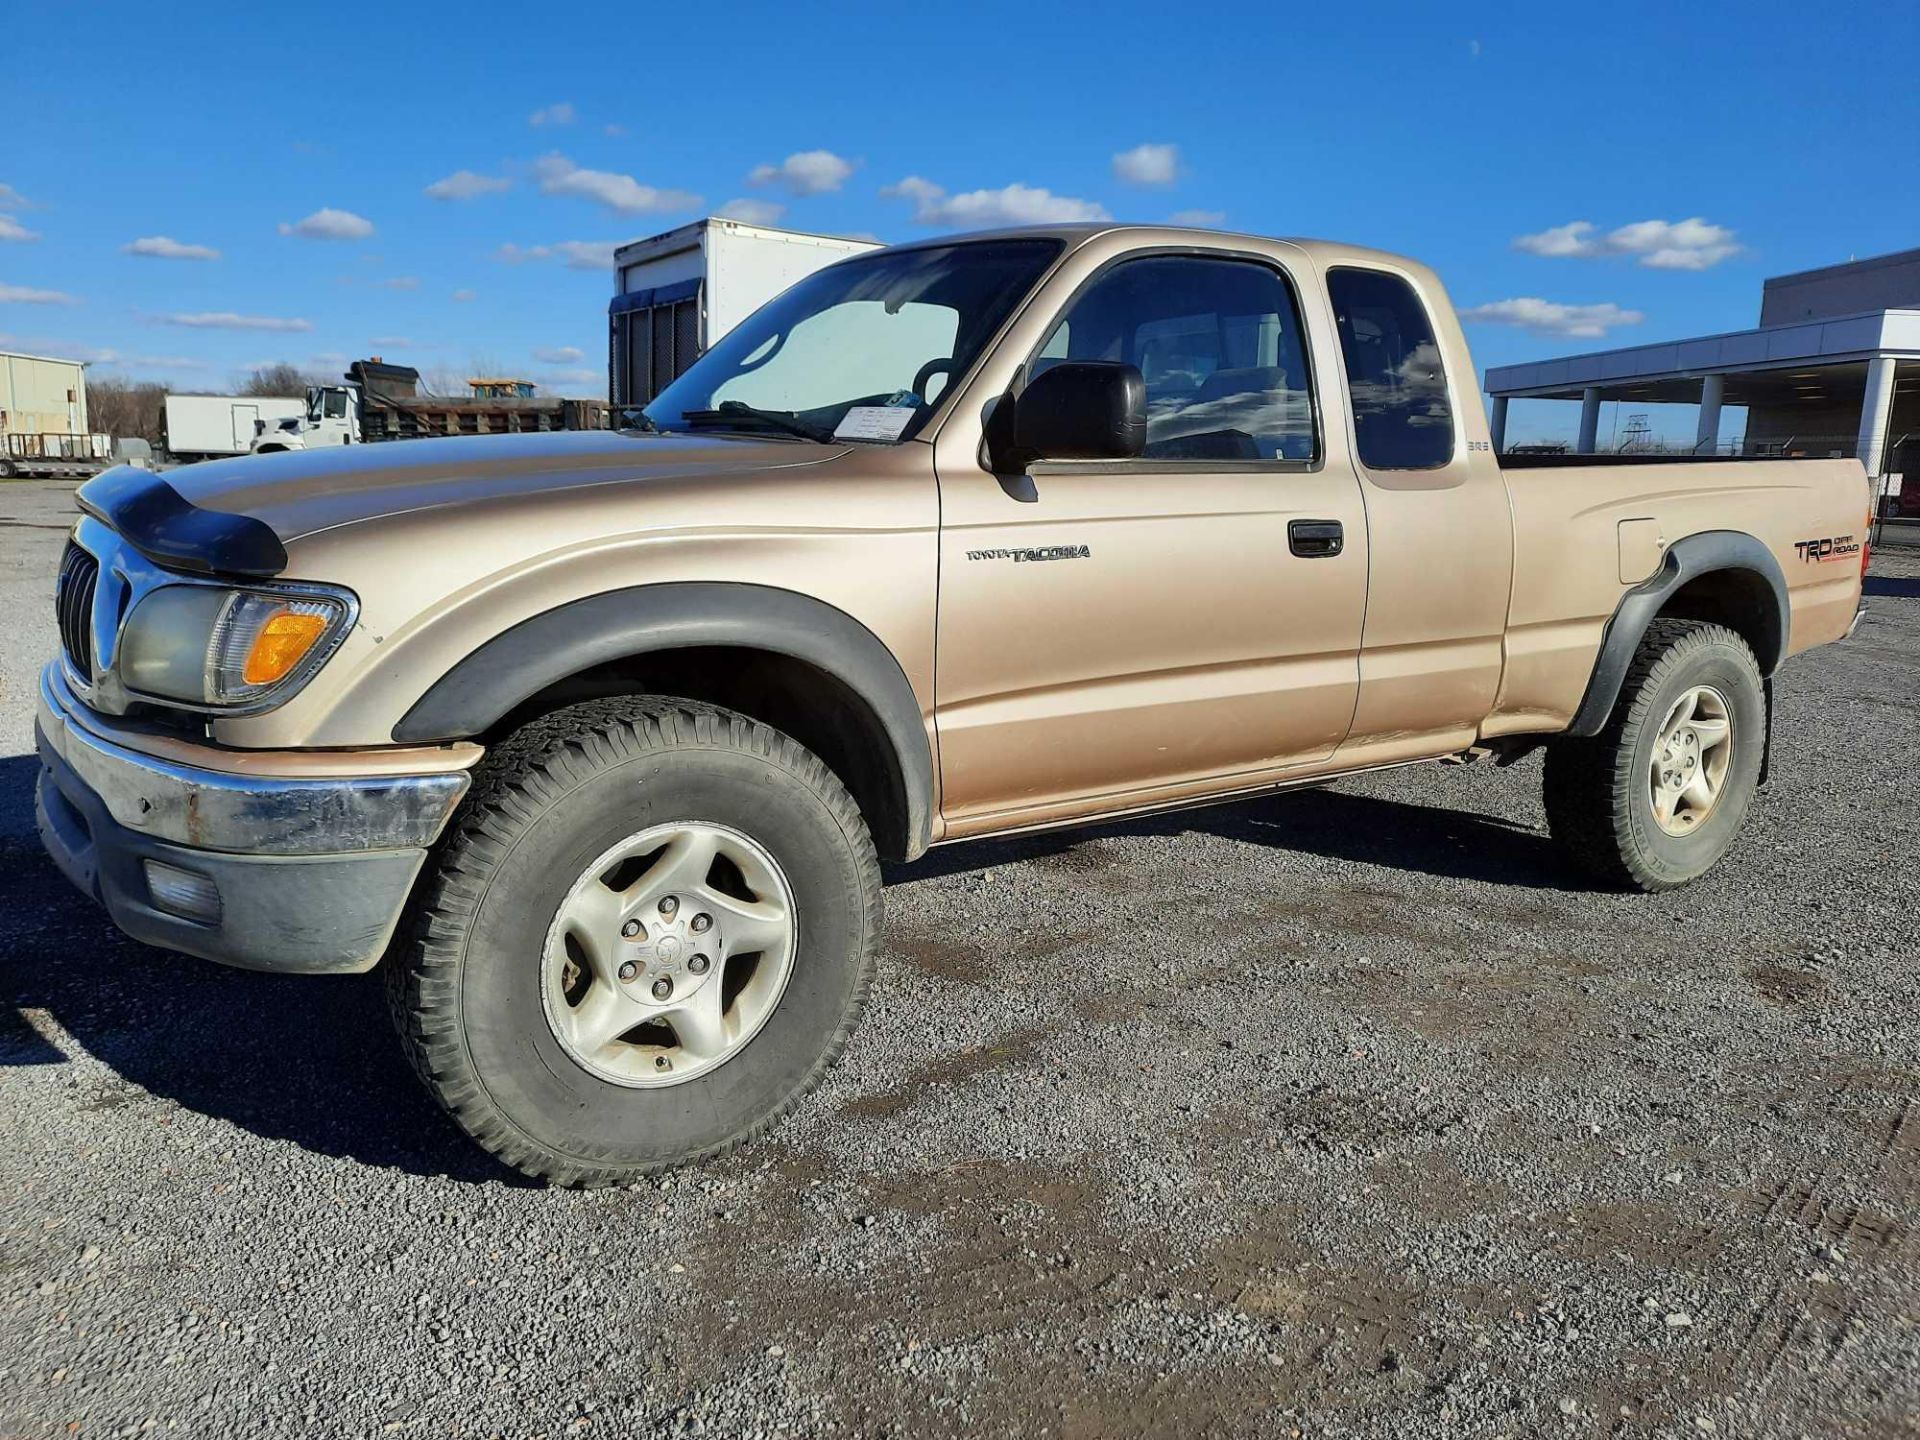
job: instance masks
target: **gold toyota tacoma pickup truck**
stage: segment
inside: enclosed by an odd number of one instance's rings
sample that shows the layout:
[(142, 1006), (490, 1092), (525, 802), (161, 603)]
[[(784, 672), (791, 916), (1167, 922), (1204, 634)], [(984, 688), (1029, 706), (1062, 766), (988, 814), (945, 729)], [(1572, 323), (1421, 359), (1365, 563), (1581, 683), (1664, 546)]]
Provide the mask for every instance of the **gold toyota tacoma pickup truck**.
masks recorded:
[(1436, 277), (1402, 257), (1327, 243), (1104, 224), (1002, 232), (879, 249), (812, 274), (728, 334), (620, 431), (463, 438), (107, 473), (86, 485), (56, 590), (62, 652), (43, 672), (38, 718), (40, 832), (60, 868), (138, 940), (235, 965), (298, 973), (385, 969), (400, 1031), (423, 1080), (472, 1137), (510, 1165), (559, 1183), (601, 1184), (738, 1146), (788, 1111), (843, 1048), (874, 974), (882, 857), (911, 861), (932, 845), (1281, 789), (1386, 766), (1543, 746), (1551, 831), (1606, 881), (1653, 891), (1697, 878), (1732, 847), (1766, 769), (1773, 678), (1788, 656), (1848, 634), (1862, 596), (1868, 488), (1857, 460), (1737, 461), (1581, 456), (1523, 465), (1492, 453), (1467, 346)]

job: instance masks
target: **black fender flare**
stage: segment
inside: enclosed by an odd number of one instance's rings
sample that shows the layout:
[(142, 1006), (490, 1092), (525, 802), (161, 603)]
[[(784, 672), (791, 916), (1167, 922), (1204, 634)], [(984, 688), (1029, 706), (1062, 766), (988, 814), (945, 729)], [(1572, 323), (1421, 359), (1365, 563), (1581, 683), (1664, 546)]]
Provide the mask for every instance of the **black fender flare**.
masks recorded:
[(909, 854), (920, 854), (930, 842), (934, 779), (933, 759), (920, 704), (897, 658), (872, 631), (844, 611), (797, 592), (742, 582), (664, 582), (614, 590), (572, 601), (524, 620), (482, 644), (435, 681), (394, 727), (393, 740), (412, 745), (480, 734), (548, 687), (599, 666), (661, 651), (710, 646), (763, 650), (804, 661), (840, 682), (869, 708), (891, 745), (901, 795)]
[(1716, 571), (1747, 571), (1759, 576), (1771, 596), (1771, 604), (1762, 606), (1759, 642), (1754, 647), (1762, 675), (1769, 680), (1784, 656), (1790, 632), (1790, 605), (1784, 576), (1776, 557), (1761, 541), (1742, 531), (1709, 531), (1687, 536), (1669, 547), (1656, 574), (1626, 592), (1608, 623), (1587, 689), (1566, 734), (1589, 737), (1600, 733), (1613, 709), (1632, 660), (1649, 625), (1675, 593), (1692, 580)]

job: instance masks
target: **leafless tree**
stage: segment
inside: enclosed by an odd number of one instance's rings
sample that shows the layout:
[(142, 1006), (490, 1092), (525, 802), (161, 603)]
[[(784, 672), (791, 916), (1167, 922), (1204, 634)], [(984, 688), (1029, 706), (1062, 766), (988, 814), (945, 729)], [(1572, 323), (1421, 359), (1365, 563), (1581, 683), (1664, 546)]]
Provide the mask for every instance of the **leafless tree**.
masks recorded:
[(117, 438), (143, 438), (158, 448), (161, 438), (162, 409), (169, 388), (157, 382), (131, 380), (118, 376), (104, 377), (97, 374), (89, 377), (87, 388), (89, 422), (92, 430)]
[(324, 382), (289, 363), (282, 362), (257, 368), (235, 382), (235, 393), (247, 396), (300, 398), (310, 385)]

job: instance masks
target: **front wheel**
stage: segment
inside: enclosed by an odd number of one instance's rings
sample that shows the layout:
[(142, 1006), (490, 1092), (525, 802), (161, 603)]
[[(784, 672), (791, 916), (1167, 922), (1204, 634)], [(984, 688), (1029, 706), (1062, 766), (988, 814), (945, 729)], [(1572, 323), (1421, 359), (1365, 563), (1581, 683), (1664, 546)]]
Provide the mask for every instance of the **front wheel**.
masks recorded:
[(613, 699), (577, 705), (529, 725), (491, 752), (422, 891), (410, 944), (390, 960), (390, 997), (410, 1054), (425, 1083), (471, 1137), (510, 1166), (563, 1185), (601, 1185), (731, 1150), (773, 1124), (814, 1086), (845, 1045), (871, 982), (880, 918), (879, 872), (870, 836), (850, 795), (822, 762), (787, 736), (733, 712), (680, 701)]
[(1700, 621), (1661, 619), (1650, 624), (1628, 672), (1609, 722), (1596, 737), (1563, 737), (1547, 747), (1544, 800), (1551, 832), (1586, 869), (1608, 882), (1653, 891), (1675, 888), (1701, 876), (1723, 857), (1735, 842), (1756, 793), (1766, 737), (1766, 697), (1757, 662), (1742, 638), (1724, 626)]

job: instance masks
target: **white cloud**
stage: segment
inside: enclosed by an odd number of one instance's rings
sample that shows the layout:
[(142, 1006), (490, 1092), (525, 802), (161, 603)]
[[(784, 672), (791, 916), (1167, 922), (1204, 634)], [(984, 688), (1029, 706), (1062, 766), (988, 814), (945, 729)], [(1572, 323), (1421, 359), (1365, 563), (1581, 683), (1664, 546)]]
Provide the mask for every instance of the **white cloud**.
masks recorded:
[(654, 214), (697, 209), (702, 202), (698, 195), (676, 189), (660, 189), (642, 184), (629, 175), (580, 168), (564, 155), (552, 152), (535, 163), (534, 172), (543, 193), (576, 196), (594, 201), (622, 214)]
[(354, 213), (329, 207), (321, 209), (297, 222), (279, 224), (279, 234), (301, 236), (305, 238), (325, 240), (360, 240), (371, 236), (376, 228), (371, 222)]
[(585, 358), (585, 352), (578, 348), (570, 346), (535, 348), (531, 353), (535, 359), (545, 364), (565, 366), (576, 365)]
[(157, 318), (159, 323), (197, 329), (225, 329), (249, 331), (297, 332), (310, 331), (313, 327), (307, 319), (248, 315), (231, 312), (168, 313)]
[(457, 303), (469, 303), (477, 299), (477, 292), (468, 288), (464, 288), (453, 291), (451, 297)]
[(1178, 226), (1189, 226), (1203, 228), (1214, 228), (1223, 224), (1226, 218), (1225, 211), (1200, 209), (1188, 209), (1176, 212), (1168, 217), (1168, 224)]
[(1160, 143), (1144, 143), (1129, 150), (1115, 154), (1112, 158), (1113, 175), (1123, 183), (1145, 186), (1165, 186), (1173, 184), (1178, 175), (1179, 165), (1178, 147), (1172, 144)]
[(386, 349), (403, 349), (416, 348), (417, 342), (410, 338), (401, 336), (376, 336), (369, 339), (369, 345)]
[(174, 355), (127, 354), (111, 347), (99, 347), (55, 339), (20, 340), (12, 336), (0, 335), (0, 344), (18, 345), (29, 352), (79, 361), (108, 368), (204, 371), (212, 368), (210, 362), (199, 358)]
[(0, 182), (0, 209), (11, 210), (29, 210), (38, 208), (35, 204), (10, 185)]
[(425, 187), (423, 193), (430, 198), (446, 201), (464, 201), (488, 194), (502, 192), (511, 188), (512, 180), (502, 177), (488, 176), (463, 168)]
[(792, 154), (778, 164), (761, 164), (749, 173), (748, 182), (757, 186), (776, 185), (799, 197), (838, 191), (854, 171), (855, 164), (823, 148)]
[(214, 368), (211, 362), (201, 358), (172, 355), (131, 354), (114, 358), (103, 363), (123, 368), (131, 368), (204, 372)]
[(559, 102), (534, 111), (529, 117), (529, 124), (536, 127), (572, 125), (578, 119), (578, 113), (575, 106), (569, 102)]
[(79, 303), (76, 298), (64, 292), (0, 283), (0, 303), (71, 305)]
[(131, 355), (108, 346), (76, 346), (60, 340), (41, 340), (32, 347), (42, 355), (60, 355), (61, 359), (73, 359), (114, 371), (212, 371), (211, 361), (188, 355)]
[(1623, 308), (1611, 302), (1586, 305), (1570, 305), (1532, 297), (1521, 297), (1493, 302), (1461, 310), (1458, 314), (1463, 321), (1513, 326), (1542, 334), (1572, 337), (1602, 337), (1610, 328), (1638, 324), (1645, 318), (1642, 312)]
[(149, 236), (139, 238), (122, 247), (123, 253), (144, 257), (180, 260), (213, 261), (221, 259), (221, 252), (209, 246), (180, 242), (166, 236)]
[(380, 286), (397, 291), (413, 291), (418, 289), (420, 284), (418, 277), (410, 276), (396, 276), (379, 281)]
[(1468, 44), (1469, 54), (1474, 58), (1479, 58), (1483, 52), (1482, 40), (1476, 38), (1469, 40)]
[(583, 270), (606, 270), (612, 268), (614, 253), (624, 241), (590, 242), (571, 240), (547, 245), (521, 247), (511, 244), (502, 245), (496, 252), (496, 258), (504, 263), (517, 264), (533, 261), (561, 260), (568, 268)]
[(1104, 220), (1110, 218), (1105, 208), (1092, 201), (1053, 194), (1045, 189), (1016, 183), (997, 190), (984, 189), (951, 196), (941, 187), (919, 176), (911, 176), (882, 189), (883, 197), (909, 199), (914, 205), (913, 221), (922, 225), (962, 228)]
[(1596, 228), (1592, 222), (1577, 221), (1566, 225), (1550, 228), (1541, 232), (1516, 237), (1511, 244), (1514, 249), (1539, 256), (1556, 258), (1602, 254), (1598, 240), (1592, 237)]
[(785, 214), (785, 206), (776, 202), (752, 198), (737, 198), (724, 203), (714, 213), (720, 216), (755, 225), (773, 225)]
[(613, 121), (603, 126), (603, 134), (610, 138), (618, 138), (626, 136), (629, 132), (627, 126)]
[(0, 213), (0, 241), (23, 242), (38, 241), (41, 237), (40, 233), (28, 229), (15, 220), (11, 214)]
[(1593, 222), (1581, 220), (1514, 238), (1513, 248), (1526, 253), (1553, 258), (1595, 258), (1629, 256), (1647, 268), (1702, 271), (1742, 251), (1734, 230), (1695, 217), (1676, 222), (1655, 219), (1627, 224), (1603, 234)]
[(1648, 220), (1619, 227), (1609, 237), (1609, 241), (1620, 249), (1637, 256), (1641, 265), (1660, 269), (1704, 270), (1740, 252), (1733, 229), (1710, 224), (1698, 216), (1678, 222)]

